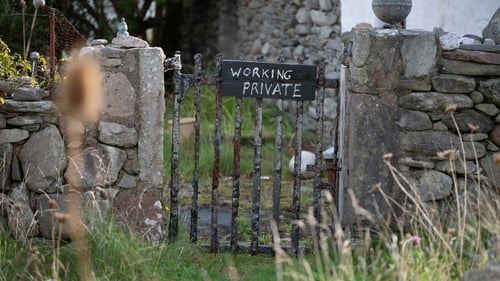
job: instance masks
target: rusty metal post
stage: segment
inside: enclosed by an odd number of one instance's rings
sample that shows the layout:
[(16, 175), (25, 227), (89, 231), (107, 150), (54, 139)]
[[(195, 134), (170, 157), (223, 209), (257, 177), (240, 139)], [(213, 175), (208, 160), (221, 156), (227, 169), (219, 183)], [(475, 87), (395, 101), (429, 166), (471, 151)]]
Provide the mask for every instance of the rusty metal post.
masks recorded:
[[(256, 98), (255, 101), (256, 110), (254, 134), (254, 160), (253, 181), (252, 204), (252, 230), (250, 250), (250, 254), (254, 255), (258, 253), (259, 243), (258, 239), (259, 235), (260, 211), (260, 201), (261, 179), (261, 173), (262, 153), (261, 149), (262, 143), (262, 122), (263, 98)], [(256, 61), (263, 62), (263, 56), (259, 56)]]
[(294, 179), (293, 190), (293, 219), (296, 221), (292, 221), (292, 231), (291, 235), (292, 249), (293, 254), (297, 256), (299, 248), (299, 227), (298, 222), (300, 219), (300, 203), (301, 181), (301, 168), (302, 140), (303, 114), (303, 101), (300, 100), (296, 102), (296, 139), (295, 144), (294, 167), (295, 175)]
[(242, 97), (235, 97), (235, 118), (234, 125), (233, 148), (234, 153), (233, 156), (233, 175), (232, 198), (232, 205), (231, 228), (231, 237), (230, 248), (232, 252), (238, 251), (238, 224), (239, 202), (240, 190), (239, 192), (240, 184), (240, 160), (241, 138), (241, 113)]
[[(182, 94), (176, 92), (173, 96), (173, 102), (174, 106), (172, 114), (172, 133), (171, 140), (172, 138), (171, 151), (171, 175), (170, 186), (171, 190), (170, 195), (170, 210), (169, 233), (169, 239), (173, 239), (177, 237), (178, 231), (178, 221), (179, 211), (178, 206), (179, 200), (178, 196), (179, 188), (179, 173), (178, 169), (179, 163), (179, 138), (180, 106), (182, 99)], [(180, 70), (175, 69), (174, 78), (176, 81), (176, 83), (180, 82), (180, 74)]]
[[(341, 209), (342, 207), (341, 202), (343, 199), (343, 195), (340, 190), (341, 190), (339, 182), (338, 172), (341, 170), (341, 163), (339, 163), (340, 160), (337, 154), (339, 150), (340, 146), (340, 136), (344, 134), (343, 132), (343, 128), (341, 128), (341, 119), (344, 115), (342, 114), (343, 108), (343, 102), (342, 95), (340, 89), (340, 81), (337, 80), (337, 84), (333, 87), (336, 91), (337, 99), (337, 105), (335, 130), (333, 158), (332, 159), (332, 167), (331, 180), (329, 177), (330, 187), (330, 192), (335, 203), (335, 210), (341, 222), (342, 219), (341, 214), (342, 213)], [(342, 75), (342, 69), (341, 72)]]
[[(293, 219), (292, 224), (291, 243), (291, 247), (292, 253), (296, 256), (298, 256), (299, 250), (299, 231), (300, 231), (298, 222), (300, 219), (300, 203), (301, 181), (302, 143), (303, 112), (304, 108), (302, 99), (301, 100), (296, 101), (296, 115), (295, 119), (296, 129), (295, 135), (296, 139), (295, 141), (294, 166), (295, 178), (294, 176), (293, 193), (292, 201), (293, 207)], [(304, 58), (302, 56), (298, 61), (301, 65), (304, 61)]]
[(178, 234), (179, 201), (178, 193), (179, 193), (179, 148), (180, 138), (179, 134), (180, 122), (180, 107), (188, 88), (192, 85), (194, 80), (192, 75), (186, 75), (181, 73), (182, 66), (181, 61), (181, 55), (178, 50), (175, 54), (174, 58), (171, 58), (169, 63), (174, 67), (174, 80), (175, 88), (173, 98), (172, 127), (171, 162), (171, 177), (169, 185), (171, 189), (170, 194), (170, 209), (169, 232), (168, 238), (172, 240), (176, 238)]
[(56, 37), (55, 30), (55, 9), (53, 8), (49, 8), (49, 46), (50, 50), (49, 55), (49, 85), (53, 85), (55, 78), (55, 60), (56, 62), (55, 53), (55, 35)]
[(256, 108), (256, 112), (254, 134), (254, 159), (253, 182), (252, 205), (252, 236), (250, 250), (250, 254), (254, 255), (258, 253), (259, 241), (258, 243), (259, 232), (260, 210), (260, 201), (261, 179), (261, 173), (262, 153), (261, 149), (262, 141), (262, 118), (263, 98), (256, 98), (255, 101)]
[(222, 112), (222, 96), (220, 91), (221, 87), (221, 78), (222, 55), (218, 54), (216, 58), (216, 70), (219, 78), (217, 80), (215, 85), (216, 91), (216, 117), (215, 124), (214, 147), (214, 162), (212, 178), (212, 199), (211, 222), (211, 238), (210, 249), (213, 253), (218, 251), (218, 231), (217, 227), (218, 221), (218, 192), (220, 172), (220, 154), (221, 134)]
[(198, 203), (199, 181), (199, 170), (200, 148), (200, 125), (201, 121), (200, 104), (201, 81), (202, 79), (202, 55), (197, 53), (194, 57), (195, 62), (194, 77), (195, 94), (194, 98), (195, 114), (195, 118), (194, 131), (195, 135), (194, 154), (194, 163), (193, 182), (192, 184), (193, 190), (191, 212), (191, 219), (190, 242), (197, 242)]
[[(276, 110), (277, 108), (276, 116), (275, 139), (274, 154), (274, 165), (273, 188), (272, 194), (273, 208), (273, 219), (275, 222), (277, 227), (279, 228), (280, 216), (280, 206), (281, 184), (282, 158), (282, 141), (283, 111), (283, 100), (279, 98), (276, 102)], [(280, 63), (284, 63), (285, 60), (283, 56), (279, 56), (278, 61)]]
[[(236, 97), (234, 110), (235, 114), (234, 128), (233, 145), (233, 174), (232, 197), (232, 208), (231, 225), (231, 229), (230, 248), (231, 252), (236, 252), (238, 249), (238, 220), (239, 208), (240, 186), (240, 179), (241, 137), (241, 115), (242, 97)], [(242, 56), (238, 60), (243, 60)]]
[[(316, 102), (316, 136), (315, 159), (315, 172), (313, 188), (313, 213), (316, 220), (318, 224), (321, 223), (321, 191), (322, 187), (321, 174), (323, 169), (322, 156), (323, 129), (324, 121), (324, 114), (325, 70), (325, 59), (321, 59), (321, 60), (318, 66), (318, 77), (317, 92), (318, 94)], [(317, 232), (319, 235), (319, 224), (317, 228)]]

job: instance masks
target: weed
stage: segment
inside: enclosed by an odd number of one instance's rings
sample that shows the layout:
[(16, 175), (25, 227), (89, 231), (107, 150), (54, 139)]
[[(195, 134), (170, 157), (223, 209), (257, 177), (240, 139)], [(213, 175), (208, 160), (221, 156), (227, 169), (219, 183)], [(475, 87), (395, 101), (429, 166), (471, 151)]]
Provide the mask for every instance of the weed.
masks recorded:
[[(312, 245), (313, 253), (309, 255), (301, 255), (296, 259), (288, 255), (280, 246), (281, 240), (277, 226), (272, 224), (274, 245), (276, 254), (277, 280), (457, 280), (467, 269), (482, 266), (498, 258), (491, 249), (500, 235), (500, 198), (497, 192), (479, 172), (474, 175), (465, 173), (465, 179), (461, 179), (453, 172), (458, 164), (465, 167), (464, 143), (460, 141), (458, 150), (453, 149), (441, 152), (438, 156), (448, 161), (453, 181), (453, 193), (446, 207), (439, 209), (440, 215), (436, 214), (436, 206), (423, 201), (420, 197), (415, 184), (410, 180), (391, 163), (392, 154), (384, 154), (384, 162), (392, 175), (397, 188), (405, 194), (408, 201), (406, 205), (391, 198), (380, 183), (371, 188), (373, 192), (379, 192), (387, 203), (402, 210), (406, 220), (410, 225), (399, 224), (396, 230), (386, 225), (379, 226), (375, 235), (370, 229), (362, 230), (355, 239), (343, 231), (340, 225), (335, 223), (333, 234), (328, 225), (316, 221), (311, 212), (306, 216), (304, 225), (312, 234)], [(367, 221), (373, 221), (373, 215), (358, 204), (355, 196), (351, 193), (351, 199), (356, 214)], [(325, 207), (323, 211), (335, 209), (330, 194), (325, 194), (331, 208)], [(453, 119), (453, 107), (446, 110), (451, 113)], [(336, 218), (334, 212), (331, 217)]]

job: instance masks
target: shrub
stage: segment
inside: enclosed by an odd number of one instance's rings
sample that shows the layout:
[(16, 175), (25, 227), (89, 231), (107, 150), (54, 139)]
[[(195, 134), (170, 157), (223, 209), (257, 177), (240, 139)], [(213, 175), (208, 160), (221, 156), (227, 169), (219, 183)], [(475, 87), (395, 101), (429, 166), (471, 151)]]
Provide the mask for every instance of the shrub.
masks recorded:
[(9, 48), (5, 42), (0, 38), (0, 77), (5, 78), (11, 78), (9, 77), (28, 75), (31, 70), (31, 66), (29, 62), (23, 59), (20, 55), (16, 53), (12, 54)]

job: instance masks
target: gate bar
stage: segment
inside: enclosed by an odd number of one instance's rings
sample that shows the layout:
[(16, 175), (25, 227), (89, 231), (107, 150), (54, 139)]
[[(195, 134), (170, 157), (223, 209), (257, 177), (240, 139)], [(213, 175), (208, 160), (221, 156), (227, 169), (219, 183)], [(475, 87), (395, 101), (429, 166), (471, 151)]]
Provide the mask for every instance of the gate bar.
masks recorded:
[(238, 250), (238, 215), (239, 211), (240, 181), (240, 160), (241, 138), (241, 113), (242, 97), (235, 97), (235, 120), (234, 125), (233, 148), (233, 175), (232, 198), (231, 230), (230, 250), (234, 252)]
[(323, 138), (324, 114), (324, 102), (325, 90), (324, 86), (325, 80), (325, 60), (326, 59), (322, 58), (319, 63), (318, 68), (318, 77), (317, 92), (318, 92), (316, 108), (316, 131), (315, 164), (315, 171), (313, 187), (313, 214), (315, 219), (318, 224), (316, 227), (318, 231), (316, 232), (319, 236), (319, 223), (321, 223), (321, 192), (322, 186), (321, 177), (321, 173), (323, 169), (322, 154), (323, 146), (322, 148)]
[[(235, 114), (234, 128), (233, 145), (233, 175), (232, 198), (231, 230), (230, 247), (230, 252), (235, 252), (239, 249), (238, 243), (239, 235), (238, 230), (239, 228), (238, 223), (240, 188), (240, 169), (241, 151), (240, 153), (241, 145), (241, 131), (242, 119), (241, 115), (242, 97), (236, 97), (234, 110)], [(238, 59), (242, 61), (243, 57), (240, 56)]]
[[(279, 228), (280, 216), (280, 206), (281, 184), (282, 158), (282, 143), (283, 111), (283, 100), (279, 98), (276, 102), (276, 124), (275, 131), (274, 164), (273, 187), (272, 195), (273, 207), (273, 219), (275, 222), (277, 227)], [(286, 62), (284, 56), (279, 56), (278, 61), (280, 63)]]
[(199, 170), (200, 148), (200, 125), (201, 121), (200, 104), (201, 83), (202, 75), (202, 54), (197, 53), (194, 57), (195, 63), (194, 81), (195, 93), (194, 101), (193, 101), (195, 108), (195, 118), (194, 131), (195, 135), (194, 154), (194, 161), (193, 184), (192, 182), (193, 192), (192, 196), (191, 217), (190, 242), (196, 242), (197, 238), (198, 230), (197, 231), (198, 223), (197, 225), (198, 217), (198, 203), (199, 181)]
[(303, 101), (299, 100), (296, 103), (296, 134), (294, 162), (294, 167), (295, 175), (293, 189), (293, 215), (291, 239), (292, 245), (292, 253), (297, 257), (299, 250), (299, 232), (300, 210), (300, 200), (301, 178), (302, 144), (302, 136), (303, 114)]
[[(220, 155), (222, 112), (221, 77), (222, 56), (218, 55), (216, 59), (217, 73), (211, 77), (203, 74), (201, 66), (202, 55), (195, 55), (195, 70), (193, 75), (180, 73), (181, 67), (180, 52), (176, 52), (175, 57), (165, 60), (165, 67), (173, 66), (174, 71), (175, 93), (173, 98), (174, 108), (172, 118), (172, 138), (171, 177), (170, 184), (171, 190), (169, 238), (175, 238), (178, 234), (179, 200), (178, 196), (179, 188), (179, 146), (180, 106), (188, 89), (194, 85), (195, 97), (194, 104), (196, 108), (195, 129), (195, 170), (193, 176), (193, 190), (191, 214), (191, 227), (190, 240), (194, 243), (197, 239), (198, 195), (200, 124), (201, 120), (200, 103), (201, 85), (215, 85), (216, 91), (216, 121), (214, 141), (214, 163), (212, 179), (212, 197), (211, 236), (210, 251), (215, 252), (219, 251), (218, 230), (218, 191), (220, 175)], [(262, 141), (262, 116), (263, 98), (255, 99), (256, 111), (254, 138), (254, 164), (252, 210), (252, 239), (249, 252), (255, 254), (261, 250), (258, 239), (259, 234), (261, 174), (262, 153), (261, 149)], [(323, 132), (324, 104), (324, 88), (338, 88), (339, 83), (338, 79), (325, 79), (324, 75), (325, 61), (320, 62), (317, 83), (317, 87), (319, 94), (316, 107), (317, 129), (318, 133), (315, 153), (314, 216), (320, 223), (321, 197), (321, 174), (322, 168), (321, 155)], [(296, 101), (296, 107), (295, 174), (293, 190), (293, 216), (291, 237), (292, 243), (290, 251), (298, 256), (299, 250), (300, 211), (301, 168), (303, 115), (304, 107), (303, 101)], [(234, 140), (232, 212), (231, 225), (231, 240), (230, 249), (235, 252), (238, 248), (238, 219), (240, 176), (241, 120), (241, 109), (242, 97), (237, 97), (235, 101), (235, 127)], [(273, 193), (273, 219), (279, 224), (281, 183), (282, 117), (283, 101), (279, 98), (276, 103), (277, 111), (275, 146)], [(299, 63), (303, 63), (303, 59), (298, 59)], [(257, 59), (262, 62), (263, 57)], [(283, 58), (277, 60), (282, 63)]]
[(182, 66), (180, 52), (176, 51), (175, 55), (169, 62), (165, 61), (165, 65), (173, 66), (174, 70), (174, 78), (175, 86), (173, 98), (174, 109), (172, 115), (172, 123), (171, 166), (171, 174), (170, 185), (171, 189), (170, 196), (170, 211), (169, 232), (168, 236), (171, 241), (176, 238), (178, 234), (179, 199), (178, 195), (179, 191), (179, 147), (180, 105), (184, 99), (185, 93), (192, 84), (193, 83), (193, 79), (192, 75), (182, 74), (181, 71)]
[(222, 62), (223, 58), (221, 54), (216, 55), (216, 70), (218, 77), (215, 84), (216, 94), (216, 117), (215, 124), (214, 147), (214, 162), (212, 178), (212, 199), (211, 222), (211, 238), (210, 249), (213, 253), (218, 251), (218, 231), (217, 227), (218, 221), (218, 193), (220, 170), (220, 156), (221, 134), (222, 112), (222, 96), (220, 91), (221, 87), (221, 70)]
[(255, 120), (254, 139), (254, 161), (253, 182), (252, 205), (252, 237), (251, 241), (250, 254), (254, 255), (258, 253), (259, 243), (258, 239), (259, 237), (260, 208), (261, 173), (262, 155), (261, 144), (262, 146), (262, 118), (263, 98), (255, 98), (256, 114)]

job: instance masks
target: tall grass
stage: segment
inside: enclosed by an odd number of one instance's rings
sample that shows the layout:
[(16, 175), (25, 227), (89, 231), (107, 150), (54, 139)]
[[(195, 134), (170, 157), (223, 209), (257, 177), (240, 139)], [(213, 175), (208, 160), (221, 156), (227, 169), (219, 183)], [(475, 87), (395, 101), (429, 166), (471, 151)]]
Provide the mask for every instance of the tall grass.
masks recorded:
[[(500, 235), (500, 199), (497, 194), (481, 191), (477, 198), (469, 197), (468, 206), (462, 206), (462, 217), (458, 217), (458, 212), (452, 220), (440, 225), (430, 225), (426, 216), (431, 216), (423, 206), (415, 208), (421, 210), (414, 212), (412, 225), (408, 228), (395, 231), (389, 228), (380, 229), (376, 235), (369, 231), (365, 231), (359, 240), (353, 240), (351, 236), (343, 232), (341, 226), (337, 224), (333, 235), (327, 225), (316, 222), (311, 212), (306, 218), (307, 222), (303, 227), (314, 233), (319, 225), (321, 237), (314, 243), (313, 255), (301, 255), (297, 260), (279, 248), (279, 235), (276, 228), (274, 232), (276, 252), (277, 280), (456, 280), (468, 269), (483, 266), (493, 258), (492, 252), (499, 247), (492, 244)], [(416, 201), (421, 206), (423, 202)], [(456, 205), (450, 207), (456, 210)]]
[[(151, 244), (138, 237), (133, 230), (112, 221), (106, 220), (95, 224), (87, 230), (87, 241), (96, 280), (150, 280), (154, 281), (173, 280), (257, 280), (272, 280), (275, 275), (273, 258), (269, 256), (260, 256), (256, 258), (243, 255), (234, 256), (230, 254), (213, 255), (190, 243), (187, 236), (181, 237), (174, 243)], [(56, 247), (50, 240), (32, 239), (25, 243), (18, 242), (7, 236), (0, 235), (0, 280), (4, 281), (17, 280), (80, 280), (76, 255), (72, 243), (61, 241), (60, 246)], [(55, 261), (58, 265), (55, 273), (53, 265)]]
[[(458, 280), (467, 269), (481, 267), (500, 258), (500, 194), (480, 173), (480, 168), (476, 174), (465, 173), (465, 179), (459, 180), (453, 168), (461, 164), (466, 170), (464, 145), (461, 140), (458, 148), (440, 152), (438, 156), (448, 161), (453, 181), (453, 195), (439, 205), (421, 201), (416, 185), (391, 163), (392, 153), (385, 154), (383, 161), (392, 175), (396, 186), (406, 197), (407, 205), (395, 200), (388, 195), (381, 184), (374, 185), (372, 192), (379, 192), (387, 203), (403, 211), (406, 223), (401, 223), (395, 228), (388, 225), (379, 225), (375, 232), (365, 229), (357, 240), (349, 233), (344, 233), (338, 222), (333, 233), (328, 225), (316, 221), (310, 212), (301, 228), (308, 229), (315, 237), (312, 255), (302, 255), (297, 259), (288, 255), (280, 246), (279, 232), (274, 225), (273, 230), (277, 269), (277, 280)], [(356, 203), (356, 197), (352, 196), (354, 212), (370, 222), (372, 215)], [(330, 209), (334, 210), (331, 195), (325, 193)], [(494, 158), (497, 165), (500, 165), (500, 155), (496, 154)], [(454, 109), (447, 109), (454, 121)], [(337, 213), (333, 212), (330, 216), (335, 218)], [(471, 126), (472, 134), (475, 127)], [(323, 217), (329, 217), (324, 212)], [(319, 230), (319, 236), (314, 235)]]

